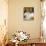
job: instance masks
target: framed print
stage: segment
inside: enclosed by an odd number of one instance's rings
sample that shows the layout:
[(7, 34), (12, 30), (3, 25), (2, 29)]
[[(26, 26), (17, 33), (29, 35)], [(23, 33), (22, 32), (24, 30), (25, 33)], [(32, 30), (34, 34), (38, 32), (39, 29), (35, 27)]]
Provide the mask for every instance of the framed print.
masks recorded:
[(24, 20), (34, 20), (34, 8), (32, 7), (24, 7), (23, 12), (23, 16)]

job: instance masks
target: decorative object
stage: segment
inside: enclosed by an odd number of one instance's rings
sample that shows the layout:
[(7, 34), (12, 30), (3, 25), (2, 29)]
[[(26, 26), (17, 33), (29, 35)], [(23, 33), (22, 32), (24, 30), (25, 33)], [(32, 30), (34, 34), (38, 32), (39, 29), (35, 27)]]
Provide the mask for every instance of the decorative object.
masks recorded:
[(13, 34), (13, 37), (10, 41), (14, 42), (19, 41), (26, 41), (30, 38), (30, 34), (27, 33), (22, 31), (18, 31), (17, 34)]
[(23, 10), (24, 14), (23, 16), (24, 20), (34, 20), (34, 7), (24, 7), (24, 12)]
[(21, 31), (17, 31), (17, 34), (14, 33), (12, 36), (14, 37), (9, 41), (16, 43), (16, 46), (17, 46), (20, 41), (28, 42), (26, 41), (30, 38), (30, 34), (28, 34), (25, 32)]
[(17, 33), (19, 34), (17, 35), (19, 40), (22, 41), (27, 41), (29, 39), (30, 35), (31, 34), (27, 34), (26, 32), (21, 31)]

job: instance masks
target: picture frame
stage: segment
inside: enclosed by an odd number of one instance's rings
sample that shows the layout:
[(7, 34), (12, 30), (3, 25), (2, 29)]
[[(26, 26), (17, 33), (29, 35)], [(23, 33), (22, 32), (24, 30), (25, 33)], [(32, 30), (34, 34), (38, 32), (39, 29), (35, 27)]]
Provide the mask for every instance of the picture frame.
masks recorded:
[(29, 20), (27, 21), (31, 20), (34, 20), (34, 7), (24, 7), (23, 12), (23, 19), (25, 20)]

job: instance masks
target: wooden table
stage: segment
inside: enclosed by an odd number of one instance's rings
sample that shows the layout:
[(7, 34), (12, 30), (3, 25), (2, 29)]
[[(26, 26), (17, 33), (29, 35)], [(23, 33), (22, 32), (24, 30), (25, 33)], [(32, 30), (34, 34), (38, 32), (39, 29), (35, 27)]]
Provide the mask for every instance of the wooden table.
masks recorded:
[[(18, 43), (18, 46), (46, 46), (46, 42), (44, 42), (39, 39), (30, 39), (32, 40), (27, 40), (27, 42), (22, 41)], [(16, 43), (10, 42), (5, 46), (16, 46)]]
[(31, 44), (18, 44), (18, 46), (46, 46), (46, 43), (33, 43)]
[(21, 41), (23, 42), (19, 42), (18, 46), (46, 46), (46, 42), (44, 42), (39, 39), (31, 39), (33, 40), (29, 40), (26, 42)]
[(46, 43), (35, 43), (35, 46), (46, 46)]

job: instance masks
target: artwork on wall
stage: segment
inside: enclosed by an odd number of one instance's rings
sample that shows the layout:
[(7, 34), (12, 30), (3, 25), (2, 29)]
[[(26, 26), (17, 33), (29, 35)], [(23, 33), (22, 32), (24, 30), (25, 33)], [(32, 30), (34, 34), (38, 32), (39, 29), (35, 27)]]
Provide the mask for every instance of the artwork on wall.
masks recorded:
[(34, 20), (34, 7), (24, 7), (23, 12), (23, 19), (26, 20)]

